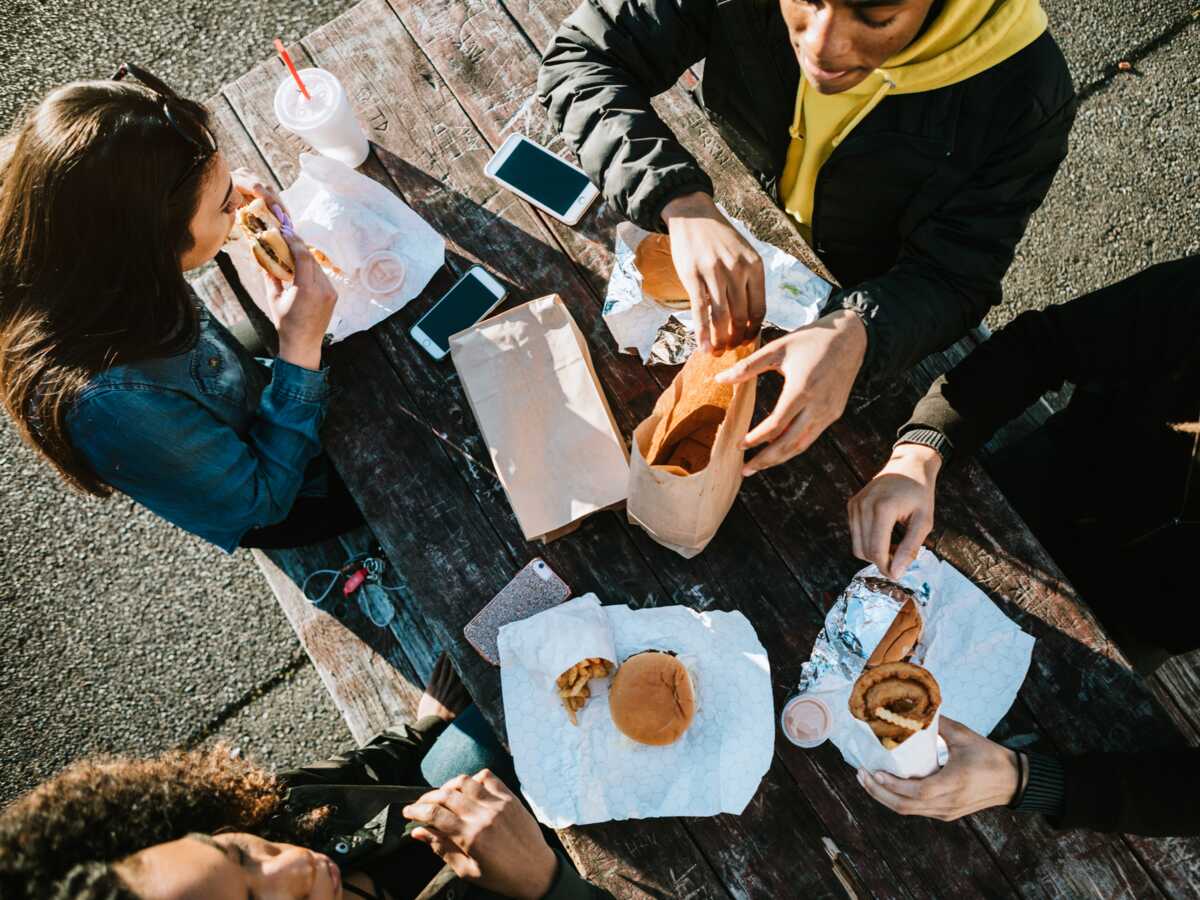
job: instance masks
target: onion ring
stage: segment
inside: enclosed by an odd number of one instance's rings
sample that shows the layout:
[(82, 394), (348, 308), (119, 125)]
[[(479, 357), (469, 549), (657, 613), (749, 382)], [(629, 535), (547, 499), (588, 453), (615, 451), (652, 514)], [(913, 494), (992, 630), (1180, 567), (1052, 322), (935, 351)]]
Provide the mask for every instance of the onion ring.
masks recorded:
[[(930, 672), (919, 666), (905, 662), (893, 662), (865, 669), (854, 685), (849, 702), (849, 710), (855, 717), (867, 723), (878, 738), (902, 741), (930, 724), (941, 702), (940, 688)], [(885, 718), (880, 717), (876, 711), (882, 709), (890, 714)], [(902, 719), (904, 724), (897, 723), (896, 719)], [(907, 727), (916, 724), (917, 728)]]

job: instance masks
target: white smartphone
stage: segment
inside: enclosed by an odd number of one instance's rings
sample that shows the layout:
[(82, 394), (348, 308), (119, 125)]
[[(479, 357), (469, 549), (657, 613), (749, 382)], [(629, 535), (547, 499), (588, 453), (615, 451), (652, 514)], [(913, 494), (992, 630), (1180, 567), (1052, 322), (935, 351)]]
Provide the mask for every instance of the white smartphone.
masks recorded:
[(575, 225), (598, 195), (598, 188), (591, 183), (583, 171), (522, 135), (514, 133), (510, 135), (484, 167), (485, 174), (534, 205), (569, 225)]
[(437, 360), (444, 358), (449, 351), (449, 340), (451, 336), (470, 327), (491, 312), (505, 297), (506, 291), (502, 284), (480, 266), (473, 266), (419, 320), (411, 329), (411, 334), (418, 344)]

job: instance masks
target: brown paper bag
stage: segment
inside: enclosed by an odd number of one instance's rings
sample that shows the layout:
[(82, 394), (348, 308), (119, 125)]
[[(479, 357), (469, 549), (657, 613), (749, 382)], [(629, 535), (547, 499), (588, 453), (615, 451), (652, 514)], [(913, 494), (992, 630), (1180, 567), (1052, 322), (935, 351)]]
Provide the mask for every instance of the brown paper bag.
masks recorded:
[(628, 454), (596, 375), (584, 338), (559, 296), (548, 295), (488, 319), (450, 338), (452, 358), (500, 479), (526, 539), (548, 541), (571, 531), (583, 517), (623, 501), (628, 485)]
[(755, 403), (756, 381), (731, 386), (714, 384), (712, 378), (756, 350), (757, 340), (717, 355), (695, 351), (666, 391), (659, 398), (652, 414), (638, 426), (633, 435), (627, 507), (628, 518), (646, 531), (653, 539), (688, 559), (700, 553), (712, 538), (731, 507), (741, 483), (744, 452), (738, 445), (748, 431)]

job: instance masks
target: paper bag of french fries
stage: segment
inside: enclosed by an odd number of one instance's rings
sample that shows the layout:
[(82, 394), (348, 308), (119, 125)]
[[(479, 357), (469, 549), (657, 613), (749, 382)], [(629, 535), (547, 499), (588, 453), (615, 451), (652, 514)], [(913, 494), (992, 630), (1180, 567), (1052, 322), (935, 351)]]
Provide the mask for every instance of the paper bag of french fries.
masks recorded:
[(719, 354), (695, 351), (657, 402), (651, 415), (638, 426), (633, 434), (627, 507), (628, 518), (646, 531), (654, 540), (688, 559), (700, 553), (712, 539), (732, 505), (741, 483), (744, 452), (738, 445), (747, 433), (755, 404), (756, 385), (754, 380), (736, 385), (719, 385), (712, 378), (758, 349), (756, 339)]
[[(608, 618), (595, 594), (589, 593), (539, 613), (536, 618), (545, 625), (540, 632), (510, 630), (513, 623), (502, 627), (499, 643), (501, 667), (515, 662), (541, 677), (547, 694), (548, 710), (575, 725), (591, 699), (607, 691), (608, 677), (615, 672), (617, 660), (612, 630)], [(542, 638), (548, 631), (556, 636), (553, 641)]]

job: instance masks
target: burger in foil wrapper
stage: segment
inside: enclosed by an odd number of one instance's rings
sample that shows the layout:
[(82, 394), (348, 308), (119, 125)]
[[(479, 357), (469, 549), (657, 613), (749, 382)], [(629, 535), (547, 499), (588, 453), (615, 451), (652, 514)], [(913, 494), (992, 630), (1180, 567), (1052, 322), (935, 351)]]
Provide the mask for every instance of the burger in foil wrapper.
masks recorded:
[[(826, 617), (826, 624), (815, 641), (812, 655), (802, 668), (798, 691), (803, 693), (833, 673), (846, 682), (852, 682), (858, 677), (871, 653), (884, 637), (907, 599), (913, 599), (922, 617), (930, 602), (931, 590), (927, 581), (912, 585), (895, 583), (877, 576), (866, 575), (864, 571), (853, 578)], [(915, 655), (919, 657), (921, 649), (919, 644)]]

